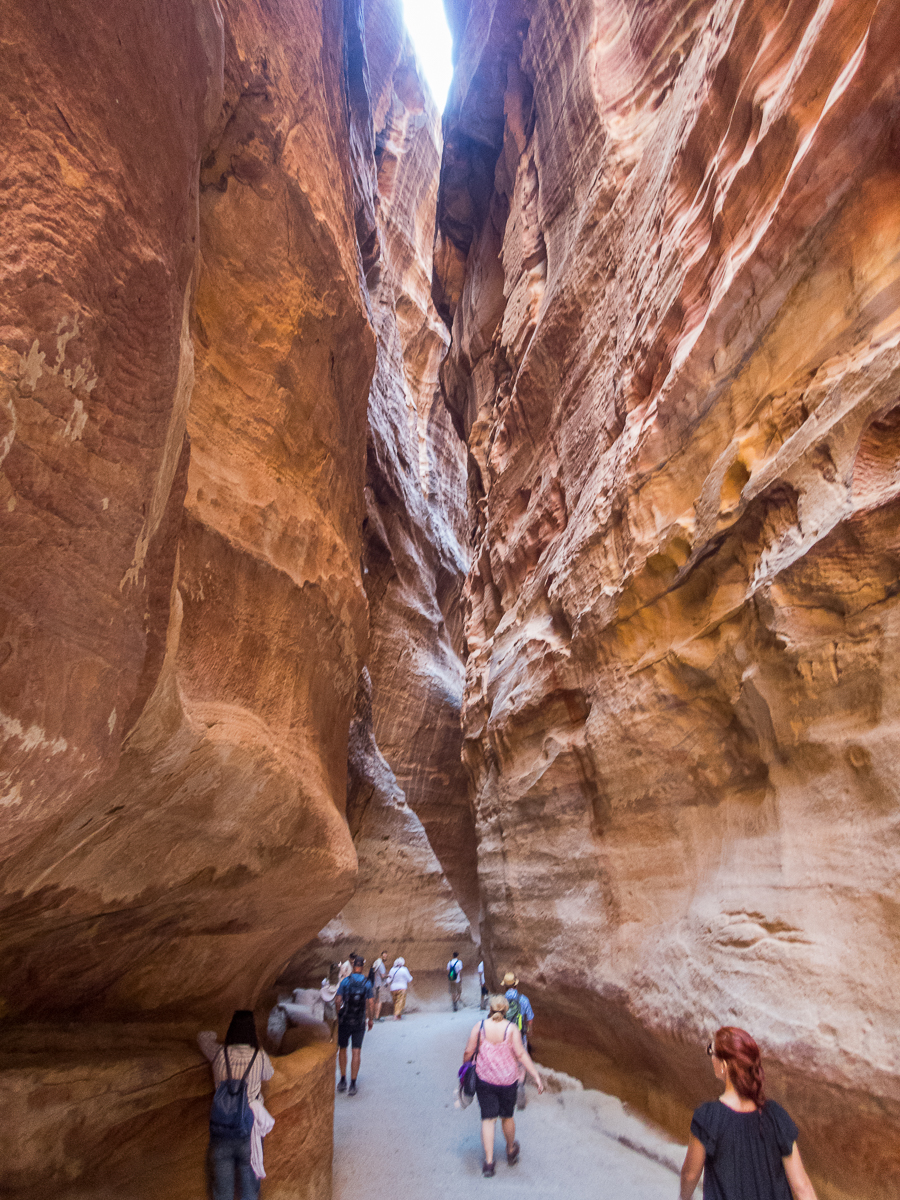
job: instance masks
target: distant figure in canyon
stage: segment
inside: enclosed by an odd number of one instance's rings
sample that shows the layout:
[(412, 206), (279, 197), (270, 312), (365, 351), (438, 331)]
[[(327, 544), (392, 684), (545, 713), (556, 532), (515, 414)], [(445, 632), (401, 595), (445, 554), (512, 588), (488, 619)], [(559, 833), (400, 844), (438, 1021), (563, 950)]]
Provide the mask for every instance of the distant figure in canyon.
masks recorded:
[(534, 1017), (534, 1012), (528, 997), (518, 990), (519, 980), (515, 973), (510, 971), (504, 975), (502, 984), (508, 1004), (506, 1017), (516, 1025), (522, 1035), (523, 1041), (526, 1047), (529, 1043)]
[(490, 1016), (473, 1027), (464, 1051), (463, 1062), (469, 1062), (474, 1058), (476, 1065), (476, 1092), (481, 1110), (484, 1157), (482, 1172), (486, 1178), (494, 1175), (494, 1147), (496, 1120), (500, 1117), (506, 1144), (508, 1166), (516, 1165), (521, 1148), (515, 1137), (514, 1117), (520, 1071), (525, 1071), (532, 1077), (539, 1093), (543, 1092), (543, 1083), (524, 1045), (520, 1031), (505, 1015), (508, 1005), (507, 996), (495, 995), (489, 999)]
[[(213, 1031), (202, 1031), (197, 1038), (201, 1051), (211, 1064), (216, 1090), (211, 1113), (207, 1166), (212, 1200), (235, 1200), (235, 1186), (239, 1186), (239, 1200), (254, 1200), (259, 1195), (260, 1181), (264, 1176), (262, 1148), (262, 1138), (273, 1128), (274, 1122), (261, 1101), (261, 1084), (272, 1077), (274, 1072), (270, 1059), (260, 1047), (253, 1012), (248, 1010), (235, 1010), (222, 1045)], [(224, 1102), (220, 1103), (220, 1086), (226, 1084)]]
[(347, 959), (340, 964), (338, 978), (339, 984), (353, 972), (353, 963), (358, 953), (354, 950), (350, 954)]
[(372, 970), (375, 1004), (375, 1019), (380, 1022), (384, 1020), (381, 1014), (383, 1005), (390, 1002), (390, 991), (386, 984), (387, 972), (387, 951), (383, 950), (375, 961)]
[(461, 1000), (463, 964), (458, 955), (458, 951), (454, 951), (451, 958), (447, 964), (447, 972), (450, 996), (453, 1010), (455, 1013)]
[(796, 1143), (798, 1129), (784, 1109), (764, 1096), (764, 1072), (758, 1045), (748, 1033), (735, 1027), (721, 1027), (707, 1048), (716, 1076), (725, 1087), (718, 1101), (707, 1102), (695, 1110), (691, 1124), (691, 1137), (681, 1173), (680, 1200), (691, 1200), (700, 1177), (704, 1173), (703, 1200), (795, 1200), (816, 1200), (816, 1195), (802, 1163)]
[(323, 1006), (323, 1021), (328, 1025), (330, 1033), (329, 1041), (334, 1042), (337, 1025), (337, 1016), (336, 995), (338, 986), (340, 981), (338, 976), (339, 968), (339, 963), (332, 963), (327, 977), (323, 978), (319, 993)]
[(387, 977), (387, 982), (393, 999), (393, 1014), (396, 1021), (401, 1019), (406, 1003), (408, 986), (412, 983), (413, 978), (405, 965), (404, 957), (397, 957)]
[(480, 1007), (483, 1011), (487, 1008), (489, 995), (485, 980), (484, 963), (482, 959), (479, 963), (477, 968), (480, 986)]
[[(359, 1069), (362, 1045), (367, 1022), (369, 1031), (373, 1028), (374, 1014), (374, 990), (372, 984), (363, 973), (364, 959), (357, 954), (353, 960), (351, 974), (341, 981), (336, 992), (336, 1002), (338, 1013), (338, 1052), (340, 1076), (337, 1088), (338, 1093), (346, 1091), (350, 1097), (357, 1094), (357, 1078)], [(351, 1078), (348, 1090), (346, 1075), (347, 1045), (352, 1044), (351, 1059)]]

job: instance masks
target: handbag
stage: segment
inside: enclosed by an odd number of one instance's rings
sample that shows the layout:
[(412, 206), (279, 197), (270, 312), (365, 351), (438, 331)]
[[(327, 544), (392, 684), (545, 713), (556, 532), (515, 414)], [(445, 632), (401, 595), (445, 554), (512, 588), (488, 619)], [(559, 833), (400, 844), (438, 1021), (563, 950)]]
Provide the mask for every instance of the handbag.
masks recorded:
[(482, 1023), (475, 1052), (471, 1060), (463, 1064), (459, 1070), (459, 1088), (461, 1095), (471, 1098), (475, 1095), (477, 1082), (476, 1065), (483, 1027)]

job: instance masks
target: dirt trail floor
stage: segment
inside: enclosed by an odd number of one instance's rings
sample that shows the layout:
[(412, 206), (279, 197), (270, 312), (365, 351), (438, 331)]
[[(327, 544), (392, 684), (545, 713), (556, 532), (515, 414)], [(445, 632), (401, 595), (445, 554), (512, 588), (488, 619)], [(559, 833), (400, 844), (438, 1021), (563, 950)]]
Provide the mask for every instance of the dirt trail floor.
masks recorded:
[(504, 1142), (498, 1124), (495, 1151), (496, 1175), (484, 1180), (477, 1099), (464, 1111), (454, 1108), (454, 1082), (469, 1031), (481, 1015), (475, 1002), (477, 987), (470, 981), (463, 996), (468, 1006), (454, 1014), (446, 997), (410, 993), (414, 1009), (399, 1022), (389, 1018), (365, 1035), (357, 1096), (337, 1095), (335, 1115), (334, 1200), (359, 1200), (359, 1196), (386, 1195), (403, 1200), (447, 1200), (448, 1195), (490, 1194), (518, 1198), (590, 1196), (602, 1200), (670, 1200), (678, 1194), (678, 1173), (685, 1150), (625, 1110), (619, 1101), (600, 1092), (586, 1089), (567, 1077), (546, 1071), (550, 1088), (541, 1096), (529, 1085), (527, 1108), (515, 1116), (522, 1155), (516, 1167), (507, 1167)]

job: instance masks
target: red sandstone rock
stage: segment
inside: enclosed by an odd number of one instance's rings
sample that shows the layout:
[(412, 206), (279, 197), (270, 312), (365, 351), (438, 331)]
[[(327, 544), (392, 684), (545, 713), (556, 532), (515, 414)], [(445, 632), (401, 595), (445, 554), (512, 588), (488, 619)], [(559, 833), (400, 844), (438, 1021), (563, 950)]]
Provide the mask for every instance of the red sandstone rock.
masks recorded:
[(494, 966), (518, 965), (547, 1037), (585, 1037), (617, 1089), (685, 1128), (685, 1107), (712, 1093), (702, 1047), (716, 1025), (735, 1022), (756, 1033), (772, 1066), (773, 1092), (792, 1109), (824, 1196), (892, 1197), (900, 1184), (900, 1072), (892, 1049), (899, 929), (894, 641), (897, 566), (898, 203), (893, 104), (900, 68), (896, 4), (654, 3), (534, 3), (455, 4), (459, 66), (447, 116), (435, 296), (454, 328), (444, 387), (471, 451), (470, 500), (476, 533), (467, 618), (466, 758), (474, 780), (480, 875)]

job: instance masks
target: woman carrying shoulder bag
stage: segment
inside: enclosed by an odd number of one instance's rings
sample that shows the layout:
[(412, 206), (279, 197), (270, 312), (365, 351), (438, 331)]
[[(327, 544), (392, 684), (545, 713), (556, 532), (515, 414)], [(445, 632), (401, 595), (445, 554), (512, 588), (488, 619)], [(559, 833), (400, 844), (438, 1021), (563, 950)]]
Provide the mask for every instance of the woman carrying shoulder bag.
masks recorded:
[(494, 1147), (496, 1120), (500, 1116), (507, 1149), (507, 1164), (513, 1166), (518, 1160), (521, 1148), (515, 1138), (515, 1110), (519, 1069), (520, 1064), (535, 1082), (538, 1092), (543, 1092), (543, 1083), (523, 1043), (521, 1034), (514, 1024), (504, 1017), (509, 1003), (504, 995), (493, 995), (489, 1002), (489, 1018), (472, 1027), (462, 1061), (469, 1062), (476, 1056), (476, 1093), (481, 1111), (484, 1154), (483, 1175), (488, 1178), (494, 1175)]

